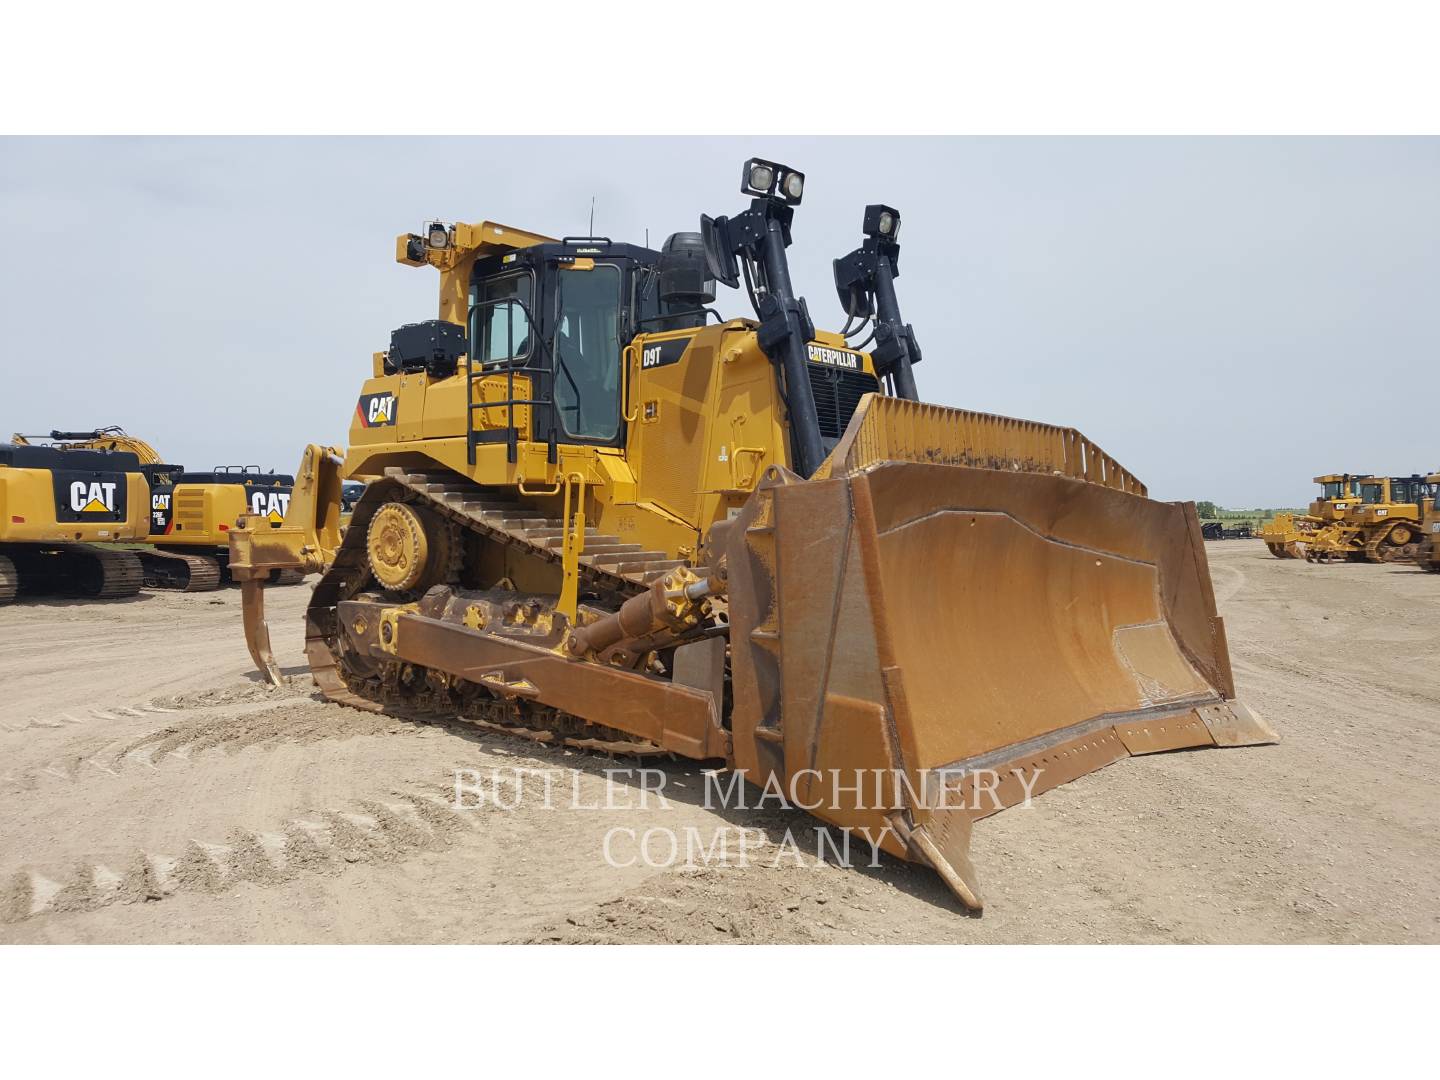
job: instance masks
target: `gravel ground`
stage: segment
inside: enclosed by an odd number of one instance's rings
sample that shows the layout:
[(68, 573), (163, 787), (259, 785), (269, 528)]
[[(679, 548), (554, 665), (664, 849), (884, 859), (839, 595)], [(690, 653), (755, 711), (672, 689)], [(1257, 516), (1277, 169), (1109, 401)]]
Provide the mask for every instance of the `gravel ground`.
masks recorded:
[[(816, 860), (814, 822), (800, 813), (706, 809), (701, 771), (675, 763), (650, 776), (622, 772), (636, 763), (559, 750), (462, 725), (424, 724), (361, 713), (315, 699), (303, 666), (300, 617), (310, 587), (271, 590), (271, 632), (292, 686), (267, 690), (252, 673), (241, 635), (239, 593), (151, 594), (112, 603), (28, 602), (0, 609), (0, 821), (0, 940), (18, 942), (1440, 942), (1440, 688), (1440, 577), (1402, 566), (1316, 565), (1272, 559), (1257, 541), (1208, 544), (1241, 696), (1282, 734), (1279, 746), (1155, 755), (1121, 762), (977, 825), (972, 852), (990, 904), (982, 918), (964, 916), (931, 873), (888, 859), (847, 869)], [(639, 844), (617, 829), (683, 838), (747, 840), (748, 864), (691, 869), (666, 864), (666, 843), (651, 844), (652, 867), (635, 858)], [(540, 780), (502, 784), (480, 808), (454, 809), (455, 770), (543, 769), (553, 783), (548, 807)], [(665, 801), (643, 791), (664, 781)]]

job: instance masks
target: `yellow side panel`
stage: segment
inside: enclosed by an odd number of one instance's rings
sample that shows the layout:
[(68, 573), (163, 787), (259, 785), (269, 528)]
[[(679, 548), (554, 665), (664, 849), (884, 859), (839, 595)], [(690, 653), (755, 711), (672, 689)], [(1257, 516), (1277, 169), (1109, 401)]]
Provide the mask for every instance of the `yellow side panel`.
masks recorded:
[(8, 542), (121, 541), (144, 539), (149, 519), (149, 487), (140, 473), (125, 473), (125, 521), (57, 521), (53, 476), (47, 469), (0, 468), (0, 539)]
[[(485, 404), (495, 407), (475, 409), (472, 422), (476, 431), (503, 430), (513, 422), (523, 441), (531, 430), (529, 406), (516, 406), (512, 409), (504, 404), (512, 400), (512, 382), (505, 374), (493, 373), (474, 379), (472, 400), (476, 405)], [(425, 395), (423, 409), (424, 437), (428, 439), (463, 437), (466, 431), (465, 404), (466, 380), (463, 373), (446, 379), (431, 382)], [(530, 379), (526, 376), (516, 375), (513, 380), (513, 400), (527, 400), (530, 396)]]
[(688, 521), (696, 522), (708, 437), (708, 396), (716, 352), (713, 335), (698, 335), (680, 361), (641, 372), (633, 384), (631, 411), (637, 418), (631, 429), (630, 456), (638, 475), (637, 500), (657, 503)]

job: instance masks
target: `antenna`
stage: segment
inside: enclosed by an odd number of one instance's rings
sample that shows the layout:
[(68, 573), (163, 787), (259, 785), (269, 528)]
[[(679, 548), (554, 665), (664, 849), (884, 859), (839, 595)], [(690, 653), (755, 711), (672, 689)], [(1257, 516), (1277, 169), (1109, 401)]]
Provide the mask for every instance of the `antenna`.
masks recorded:
[(595, 234), (594, 231), (594, 219), (595, 197), (592, 193), (592, 201), (590, 211), (590, 216), (588, 236), (593, 238)]

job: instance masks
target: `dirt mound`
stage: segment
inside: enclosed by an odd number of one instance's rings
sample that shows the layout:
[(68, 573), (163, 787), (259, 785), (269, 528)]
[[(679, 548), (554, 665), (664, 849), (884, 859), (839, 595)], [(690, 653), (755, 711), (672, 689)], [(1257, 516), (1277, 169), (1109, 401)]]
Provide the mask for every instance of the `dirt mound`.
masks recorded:
[(183, 710), (217, 707), (307, 695), (313, 691), (313, 681), (308, 674), (303, 676), (282, 676), (282, 685), (275, 686), (262, 682), (248, 682), (241, 684), (159, 697), (150, 703), (161, 708)]
[(208, 714), (177, 720), (127, 745), (121, 755), (146, 753), (152, 762), (183, 749), (190, 753), (219, 748), (234, 753), (247, 747), (273, 743), (310, 743), (368, 735), (402, 736), (416, 733), (417, 724), (402, 719), (350, 708), (323, 701), (298, 701), (266, 710), (236, 715)]
[(747, 867), (703, 867), (680, 869), (662, 875), (629, 892), (516, 941), (520, 943), (617, 944), (642, 942), (675, 944), (774, 943), (796, 944), (837, 941), (850, 937), (854, 921), (852, 908), (862, 891), (855, 883), (843, 880), (844, 871), (832, 868), (795, 868), (752, 865)]

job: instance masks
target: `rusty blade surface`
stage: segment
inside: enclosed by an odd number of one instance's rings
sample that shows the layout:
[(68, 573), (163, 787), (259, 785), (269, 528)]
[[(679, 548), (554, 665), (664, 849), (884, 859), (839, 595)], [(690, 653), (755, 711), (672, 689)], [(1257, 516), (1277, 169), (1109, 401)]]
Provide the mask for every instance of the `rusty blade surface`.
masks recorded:
[[(1194, 508), (1062, 475), (892, 461), (840, 478), (803, 482), (777, 475), (747, 505), (730, 537), (735, 759), (759, 784), (776, 772), (815, 805), (815, 814), (842, 826), (880, 830), (900, 810), (908, 829), (889, 832), (884, 846), (896, 854), (934, 864), (968, 906), (976, 893), (965, 853), (969, 833), (952, 819), (957, 815), (973, 820), (1129, 755), (1177, 748), (1274, 741), (1273, 733), (1238, 704)], [(869, 769), (893, 770), (909, 780), (893, 805), (876, 805), (855, 792), (828, 790), (824, 777)], [(935, 803), (936, 777), (950, 794)]]

